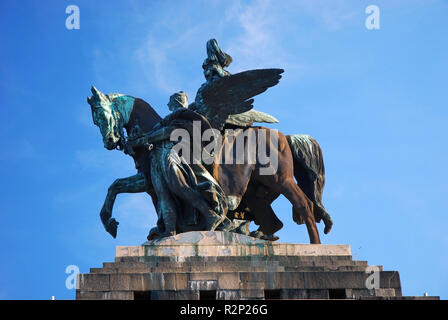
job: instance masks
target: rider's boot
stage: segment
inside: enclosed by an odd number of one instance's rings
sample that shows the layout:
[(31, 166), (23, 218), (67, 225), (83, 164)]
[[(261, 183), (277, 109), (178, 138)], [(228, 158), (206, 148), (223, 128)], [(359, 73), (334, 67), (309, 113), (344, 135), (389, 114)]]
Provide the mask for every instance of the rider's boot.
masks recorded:
[(204, 215), (205, 225), (205, 230), (208, 231), (215, 231), (216, 229), (222, 222), (225, 218), (225, 216), (221, 216), (210, 210), (208, 213), (209, 214)]

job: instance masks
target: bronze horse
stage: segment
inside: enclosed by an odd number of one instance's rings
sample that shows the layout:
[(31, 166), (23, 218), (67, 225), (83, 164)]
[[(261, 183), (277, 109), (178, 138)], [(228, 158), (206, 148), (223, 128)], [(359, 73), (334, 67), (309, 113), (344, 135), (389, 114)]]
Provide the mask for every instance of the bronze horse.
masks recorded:
[[(220, 164), (213, 167), (212, 174), (227, 194), (240, 198), (238, 207), (230, 209), (227, 217), (252, 220), (260, 226), (259, 230), (266, 235), (272, 235), (277, 231), (281, 229), (283, 225), (277, 217), (271, 207), (271, 203), (282, 193), (293, 205), (293, 220), (299, 224), (306, 224), (311, 243), (319, 244), (320, 240), (316, 222), (323, 220), (325, 224), (325, 233), (329, 232), (332, 226), (332, 221), (330, 216), (322, 205), (321, 200), (324, 183), (324, 169), (321, 149), (314, 139), (305, 135), (284, 136), (280, 131), (277, 135), (278, 144), (271, 144), (272, 129), (262, 128), (268, 132), (266, 143), (273, 153), (273, 146), (278, 155), (278, 168), (275, 174), (269, 175), (259, 175), (260, 169), (265, 166), (257, 162), (254, 166)], [(119, 94), (104, 95), (93, 86), (92, 90), (93, 96), (87, 99), (91, 106), (94, 123), (100, 128), (105, 148), (110, 150), (123, 148), (125, 141), (124, 128), (128, 135), (137, 129), (148, 133), (161, 118), (150, 105), (141, 99)], [(115, 238), (118, 223), (112, 216), (112, 208), (117, 195), (121, 193), (128, 193), (147, 192), (152, 198), (154, 205), (157, 201), (149, 176), (149, 157), (151, 151), (147, 148), (138, 148), (132, 156), (138, 173), (131, 177), (116, 180), (109, 188), (100, 216), (106, 230)], [(262, 127), (252, 127), (252, 130), (260, 130)]]

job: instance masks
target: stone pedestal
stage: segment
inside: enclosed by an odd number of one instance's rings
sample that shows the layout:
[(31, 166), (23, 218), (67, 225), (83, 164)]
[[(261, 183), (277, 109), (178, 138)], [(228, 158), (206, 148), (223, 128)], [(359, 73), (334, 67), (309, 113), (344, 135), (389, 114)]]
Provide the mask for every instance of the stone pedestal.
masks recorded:
[[(381, 265), (368, 268), (367, 261), (353, 261), (349, 245), (326, 245), (292, 244), (264, 241), (239, 234), (224, 232), (188, 232), (174, 236), (149, 242), (141, 246), (117, 247), (115, 262), (103, 263), (103, 268), (91, 268), (90, 273), (79, 275), (76, 299), (150, 299), (154, 300), (167, 299), (209, 300), (274, 299), (402, 299), (400, 279), (398, 271), (384, 271)], [(368, 276), (379, 284), (378, 289), (367, 289)], [(429, 299), (437, 297), (420, 297)], [(407, 297), (415, 299), (419, 297)]]

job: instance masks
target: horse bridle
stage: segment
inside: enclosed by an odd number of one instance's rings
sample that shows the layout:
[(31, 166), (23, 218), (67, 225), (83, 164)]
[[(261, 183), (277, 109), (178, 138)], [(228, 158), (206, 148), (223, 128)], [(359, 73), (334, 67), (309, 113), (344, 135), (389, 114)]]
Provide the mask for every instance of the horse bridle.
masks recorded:
[(124, 134), (124, 128), (122, 118), (120, 113), (116, 110), (112, 110), (112, 116), (114, 120), (115, 124), (114, 125), (114, 131), (118, 133), (119, 137), (119, 140), (115, 149), (121, 151), (123, 150), (127, 140)]

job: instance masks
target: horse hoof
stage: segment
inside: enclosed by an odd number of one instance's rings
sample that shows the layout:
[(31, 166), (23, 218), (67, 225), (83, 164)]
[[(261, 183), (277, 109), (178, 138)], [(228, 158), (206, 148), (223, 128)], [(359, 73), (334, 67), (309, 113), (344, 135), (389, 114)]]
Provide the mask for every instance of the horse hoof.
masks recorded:
[(331, 230), (333, 225), (332, 221), (331, 223), (326, 224), (324, 230), (324, 234), (328, 234)]
[(274, 234), (270, 235), (266, 235), (261, 238), (262, 239), (267, 241), (271, 241), (273, 242), (279, 240), (279, 237)]
[(149, 232), (148, 237), (147, 235), (147, 240), (150, 241), (160, 238), (162, 233), (158, 228), (159, 227), (153, 227)]

